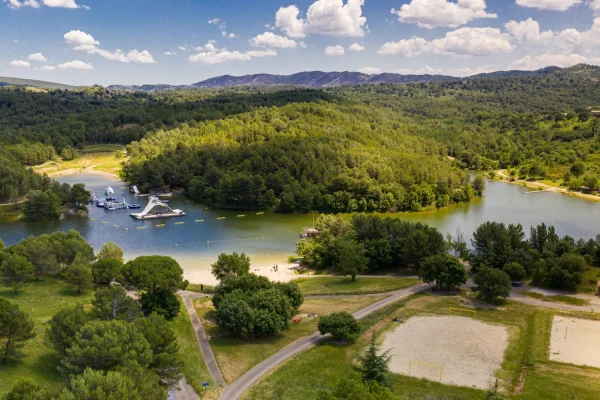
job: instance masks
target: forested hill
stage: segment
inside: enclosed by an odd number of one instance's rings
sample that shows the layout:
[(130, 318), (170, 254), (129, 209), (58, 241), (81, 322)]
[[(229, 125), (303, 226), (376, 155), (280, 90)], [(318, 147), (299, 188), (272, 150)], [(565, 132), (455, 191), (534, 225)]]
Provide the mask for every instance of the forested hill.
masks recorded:
[(484, 78), (404, 84), (351, 85), (317, 89), (275, 86), (265, 86), (147, 92), (111, 91), (98, 86), (71, 91), (57, 90), (33, 91), (17, 88), (0, 88), (0, 201), (20, 196), (42, 184), (25, 166), (50, 160), (65, 149), (77, 149), (89, 144), (112, 143), (128, 144), (132, 159), (126, 169), (127, 178), (148, 189), (161, 189), (164, 185), (183, 186), (191, 197), (222, 207), (265, 209), (276, 206), (283, 211), (304, 211), (315, 208), (339, 211), (421, 209), (437, 207), (471, 198), (481, 188), (467, 184), (462, 170), (508, 168), (521, 176), (571, 180), (567, 173), (575, 162), (588, 164), (576, 177), (594, 185), (594, 176), (600, 172), (600, 120), (591, 116), (590, 108), (600, 106), (599, 68), (582, 65), (566, 69), (552, 69), (541, 74), (504, 78)]
[(52, 89), (75, 90), (81, 87), (69, 85), (59, 83), (35, 80), (27, 79), (4, 77), (0, 77), (0, 87), (5, 86), (12, 86), (29, 87), (41, 89)]

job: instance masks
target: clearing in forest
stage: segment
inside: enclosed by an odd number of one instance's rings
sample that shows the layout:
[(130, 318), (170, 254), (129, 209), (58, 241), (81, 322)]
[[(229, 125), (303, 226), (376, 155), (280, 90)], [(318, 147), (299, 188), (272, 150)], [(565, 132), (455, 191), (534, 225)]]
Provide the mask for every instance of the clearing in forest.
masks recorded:
[(600, 321), (588, 320), (562, 316), (554, 316), (553, 320), (550, 344), (550, 360), (579, 365), (583, 365), (600, 368), (600, 334)]
[(486, 389), (495, 381), (495, 371), (501, 367), (508, 342), (508, 333), (506, 328), (492, 325), (469, 318), (452, 316), (428, 317), (411, 317), (406, 323), (400, 324), (395, 330), (386, 334), (382, 347), (383, 351), (391, 349), (392, 358), (390, 365), (391, 372), (437, 381), (440, 381), (440, 369), (442, 383)]

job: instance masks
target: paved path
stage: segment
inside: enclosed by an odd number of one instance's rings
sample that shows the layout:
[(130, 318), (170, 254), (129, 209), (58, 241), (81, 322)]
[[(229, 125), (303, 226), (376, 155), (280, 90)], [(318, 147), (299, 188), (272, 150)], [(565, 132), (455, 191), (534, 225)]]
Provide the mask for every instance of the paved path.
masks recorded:
[(182, 297), (196, 334), (197, 339), (200, 346), (201, 353), (206, 364), (212, 379), (215, 385), (221, 387), (225, 387), (226, 383), (222, 375), (215, 358), (207, 336), (205, 331), (193, 305), (193, 300), (197, 298), (208, 297), (207, 295), (200, 293), (185, 291), (178, 291), (177, 293)]
[[(321, 335), (318, 331), (311, 335), (300, 339), (294, 342), (267, 359), (255, 366), (226, 388), (220, 398), (224, 400), (230, 400), (239, 399), (245, 391), (249, 389), (252, 385), (265, 375), (287, 360), (299, 353), (306, 350), (315, 345), (331, 335)], [(379, 310), (391, 304), (416, 293), (424, 291), (433, 286), (421, 284), (415, 286), (388, 293), (390, 296), (366, 307), (354, 313), (354, 317), (360, 319), (375, 311)]]

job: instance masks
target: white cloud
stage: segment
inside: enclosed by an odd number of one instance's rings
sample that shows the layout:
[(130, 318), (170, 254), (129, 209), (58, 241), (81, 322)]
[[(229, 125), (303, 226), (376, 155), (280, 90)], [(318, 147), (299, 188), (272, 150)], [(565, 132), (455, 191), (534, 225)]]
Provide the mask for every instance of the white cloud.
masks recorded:
[(591, 0), (591, 2), (589, 4), (590, 6), (597, 16), (600, 15), (600, 0)]
[(271, 49), (258, 51), (249, 51), (245, 52), (235, 51), (230, 51), (226, 49), (219, 49), (214, 45), (215, 41), (210, 41), (204, 46), (196, 48), (197, 53), (189, 57), (188, 60), (193, 63), (198, 63), (208, 65), (219, 64), (224, 62), (237, 60), (240, 61), (248, 61), (255, 57), (277, 56), (276, 51)]
[(210, 24), (218, 24), (220, 22), (220, 18), (215, 18), (210, 20), (207, 22)]
[(516, 4), (525, 7), (560, 11), (564, 11), (577, 4), (581, 4), (582, 0), (516, 0)]
[(348, 49), (351, 51), (360, 52), (365, 50), (365, 47), (357, 43), (352, 43), (354, 44), (350, 45)]
[(344, 47), (343, 47), (339, 45), (335, 45), (337, 46), (330, 46), (326, 47), (324, 53), (329, 56), (340, 56), (345, 54)]
[(540, 31), (540, 27), (539, 23), (531, 18), (528, 18), (527, 20), (519, 22), (512, 20), (505, 24), (505, 27), (509, 33), (519, 40), (519, 41), (524, 40), (534, 43), (548, 43), (553, 39), (554, 33), (550, 30), (544, 32)]
[(419, 56), (420, 55), (431, 52), (431, 42), (419, 37), (414, 37), (410, 39), (404, 39), (397, 42), (387, 42), (378, 50), (378, 54), (387, 55), (396, 55), (400, 54), (409, 57)]
[(31, 66), (31, 64), (29, 62), (21, 60), (15, 60), (10, 63), (10, 64), (12, 67), (25, 68), (30, 68)]
[(360, 37), (364, 36), (365, 32), (363, 28), (366, 23), (366, 17), (362, 16), (362, 8), (365, 0), (347, 0), (344, 5), (344, 0), (317, 0), (309, 7), (305, 19), (300, 18), (300, 10), (295, 6), (281, 7), (276, 14), (276, 21), (275, 26), (281, 29), (287, 36), (301, 38), (309, 34), (321, 34), (337, 36)]
[(477, 67), (455, 68), (435, 68), (428, 65), (423, 66), (425, 67), (414, 69), (403, 68), (392, 71), (399, 74), (410, 75), (424, 75), (422, 74), (457, 76), (459, 77), (470, 76), (482, 73), (491, 72), (497, 69), (492, 68), (488, 65), (481, 66)]
[(54, 66), (43, 66), (38, 69), (42, 70), (47, 71), (52, 71), (56, 70), (56, 67)]
[(295, 48), (297, 45), (296, 41), (290, 39), (286, 37), (277, 35), (271, 32), (265, 32), (265, 33), (258, 35), (250, 40), (250, 44), (255, 47), (267, 47), (290, 48)]
[(412, 0), (410, 4), (404, 4), (399, 10), (391, 9), (392, 13), (398, 15), (398, 19), (402, 22), (411, 23), (415, 23), (420, 27), (431, 29), (438, 27), (457, 27), (465, 24), (473, 20), (483, 18), (497, 18), (496, 14), (487, 13), (485, 0), (459, 0), (456, 2), (451, 2), (447, 0)]
[(41, 53), (37, 53), (31, 54), (27, 58), (32, 61), (42, 62), (46, 62), (47, 60), (45, 56), (40, 52)]
[(85, 70), (89, 70), (93, 69), (93, 67), (91, 63), (86, 63), (82, 61), (78, 60), (74, 60), (66, 63), (60, 64), (58, 67), (61, 69), (74, 69)]
[(58, 8), (69, 8), (73, 9), (80, 8), (80, 6), (76, 4), (75, 0), (42, 0), (43, 4), (49, 7)]
[(375, 74), (380, 74), (381, 72), (382, 71), (378, 68), (372, 67), (363, 67), (365, 68), (360, 68), (358, 71), (364, 74), (372, 75)]
[(19, 40), (13, 40), (13, 43), (18, 44), (20, 43)]
[(176, 54), (175, 52), (167, 51), (163, 53), (164, 55), (171, 56), (175, 56)]
[[(17, 9), (24, 7), (40, 8), (41, 4), (52, 8), (67, 8), (74, 9), (81, 8), (76, 2), (75, 0), (3, 0), (10, 8)], [(89, 7), (83, 5), (83, 8), (89, 9)]]
[(560, 54), (542, 54), (544, 55), (532, 56), (527, 56), (512, 63), (511, 67), (515, 69), (531, 70), (535, 70), (549, 66), (568, 67), (580, 63), (588, 63), (590, 60), (584, 56), (577, 54), (562, 55)]
[(72, 30), (64, 35), (64, 38), (67, 44), (71, 45), (75, 50), (86, 50), (96, 48), (96, 46), (100, 44), (100, 42), (95, 40), (92, 36), (82, 31), (78, 30)]
[(236, 38), (237, 36), (233, 33), (229, 33), (228, 36), (230, 38)]
[(112, 52), (99, 47), (100, 42), (96, 40), (90, 35), (82, 31), (74, 30), (65, 34), (64, 36), (66, 43), (72, 46), (75, 51), (85, 51), (89, 54), (97, 54), (108, 60), (126, 63), (153, 64), (155, 61), (151, 53), (146, 50), (139, 51), (137, 50), (132, 50), (126, 53), (118, 49)]
[(414, 37), (410, 39), (401, 40), (397, 42), (386, 42), (378, 51), (379, 54), (388, 55), (396, 55), (400, 54), (409, 57), (425, 54), (441, 54), (457, 56), (486, 56), (498, 53), (506, 53), (511, 52), (513, 48), (509, 40), (509, 35), (501, 32), (496, 28), (461, 28), (457, 30), (446, 33), (445, 37), (429, 41), (422, 38)]

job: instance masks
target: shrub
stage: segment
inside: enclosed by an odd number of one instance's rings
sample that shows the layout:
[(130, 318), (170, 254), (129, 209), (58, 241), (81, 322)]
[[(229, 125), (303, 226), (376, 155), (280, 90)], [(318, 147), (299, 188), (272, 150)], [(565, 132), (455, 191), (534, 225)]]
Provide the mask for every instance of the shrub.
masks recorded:
[(323, 317), (319, 320), (318, 327), (320, 333), (324, 335), (325, 334), (330, 333), (335, 340), (346, 340), (351, 339), (360, 333), (360, 327), (357, 320), (352, 315), (347, 312), (340, 312), (338, 313), (334, 313)]

